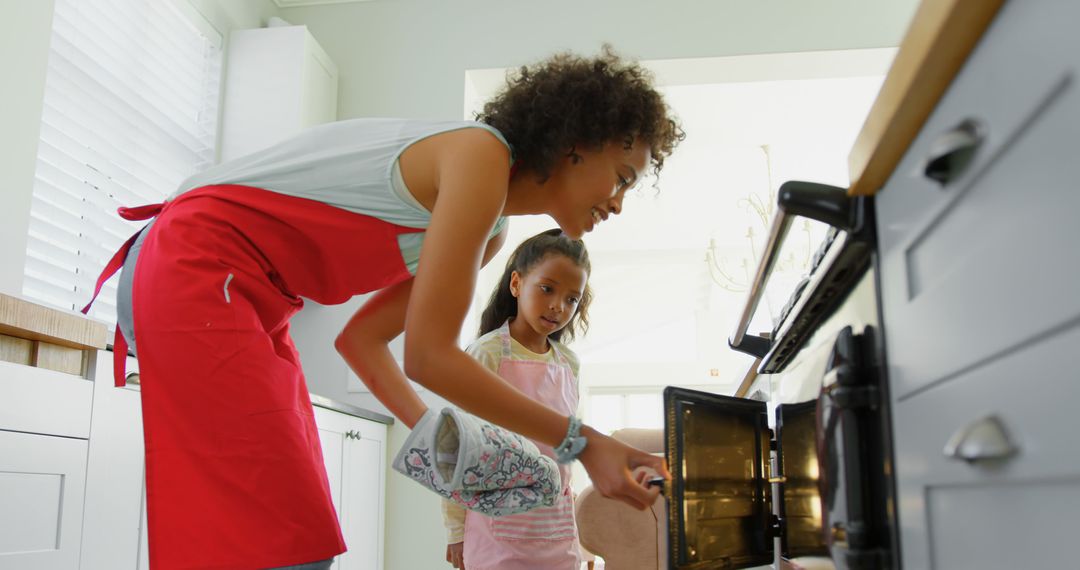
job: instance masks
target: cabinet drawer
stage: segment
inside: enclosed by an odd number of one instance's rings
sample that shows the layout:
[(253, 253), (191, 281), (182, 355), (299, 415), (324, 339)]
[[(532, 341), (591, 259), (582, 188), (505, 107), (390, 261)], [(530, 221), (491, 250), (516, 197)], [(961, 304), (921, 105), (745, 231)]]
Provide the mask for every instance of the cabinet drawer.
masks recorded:
[(0, 431), (0, 569), (48, 568), (77, 570), (79, 562), (87, 448), (87, 440)]
[(0, 361), (0, 430), (56, 435), (85, 439), (89, 437), (93, 388), (93, 383), (83, 378), (46, 369)]
[[(899, 517), (904, 568), (950, 568), (963, 567), (1028, 568), (1043, 567), (1038, 561), (1067, 560), (1066, 553), (1074, 549), (1064, 531), (1075, 527), (1075, 516), (1080, 498), (1080, 457), (1075, 452), (1076, 405), (1080, 400), (1076, 347), (1080, 345), (1080, 325), (991, 362), (967, 371), (950, 381), (896, 404), (893, 411)], [(970, 463), (946, 456), (945, 448), (952, 437), (980, 419), (991, 415), (997, 418), (1017, 452), (1003, 459)], [(1023, 563), (1003, 563), (1023, 554)]]
[[(1080, 256), (1075, 249), (1080, 240), (1080, 225), (1074, 220), (1080, 209), (1080, 193), (1076, 189), (1080, 166), (1074, 144), (1080, 135), (1080, 78), (1075, 76), (1080, 58), (1080, 39), (1068, 29), (1080, 16), (1080, 4), (1056, 0), (1008, 1), (877, 200), (882, 279), (881, 294), (892, 392), (902, 398), (1080, 319)], [(979, 121), (986, 136), (967, 169), (944, 187), (922, 175), (920, 167), (931, 153), (936, 138), (967, 118)]]

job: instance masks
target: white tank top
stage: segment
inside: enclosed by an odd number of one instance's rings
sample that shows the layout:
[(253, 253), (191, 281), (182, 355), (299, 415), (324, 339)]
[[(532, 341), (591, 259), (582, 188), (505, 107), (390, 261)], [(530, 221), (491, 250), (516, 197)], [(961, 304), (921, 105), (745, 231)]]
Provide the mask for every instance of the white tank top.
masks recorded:
[[(510, 148), (509, 144), (500, 132), (487, 124), (473, 121), (442, 121), (387, 119), (355, 119), (324, 124), (310, 128), (287, 140), (264, 149), (212, 167), (183, 181), (171, 198), (198, 187), (219, 184), (239, 184), (313, 200), (405, 227), (427, 228), (432, 214), (420, 204), (404, 184), (398, 163), (401, 153), (414, 143), (436, 134), (466, 128), (479, 128), (489, 131)], [(403, 258), (410, 271), (415, 274), (424, 233), (407, 233), (399, 237)], [(505, 227), (505, 218), (500, 218), (491, 233), (493, 237)]]

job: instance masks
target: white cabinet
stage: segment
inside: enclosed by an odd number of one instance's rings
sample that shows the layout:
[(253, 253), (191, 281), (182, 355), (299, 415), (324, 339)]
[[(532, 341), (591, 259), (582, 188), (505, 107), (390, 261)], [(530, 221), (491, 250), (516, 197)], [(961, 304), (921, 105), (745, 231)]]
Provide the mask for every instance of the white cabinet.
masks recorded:
[[(136, 566), (140, 552), (140, 534), (145, 535), (145, 526), (139, 521), (144, 507), (144, 453), (140, 394), (137, 387), (117, 388), (113, 386), (112, 353), (101, 351), (91, 364), (94, 390), (86, 480), (86, 494), (80, 568), (87, 570), (133, 570), (137, 567), (148, 568), (147, 564)], [(141, 549), (142, 557), (146, 557), (145, 543)]]
[(316, 407), (315, 412), (332, 492), (348, 551), (336, 560), (333, 569), (338, 570), (379, 570), (383, 569), (386, 456), (387, 427), (383, 424)]
[(78, 376), (20, 364), (0, 362), (0, 570), (73, 570), (78, 569), (87, 459), (92, 383)]
[(220, 159), (224, 161), (262, 149), (286, 138), (307, 127), (336, 120), (338, 72), (336, 66), (310, 34), (306, 26), (277, 27), (232, 31), (230, 36), (221, 132)]
[(0, 431), (0, 570), (74, 570), (78, 568), (87, 450), (87, 440), (7, 431)]
[[(88, 440), (12, 433), (0, 430), (0, 570), (17, 569), (148, 570), (144, 455), (140, 395), (137, 384), (118, 389), (112, 385), (111, 353), (99, 352), (91, 367), (93, 382), (93, 409)], [(383, 568), (384, 503), (387, 425), (324, 408), (314, 408), (334, 503), (349, 551), (335, 560), (334, 570), (375, 570)], [(52, 536), (61, 536), (68, 551), (44, 550), (42, 545)]]

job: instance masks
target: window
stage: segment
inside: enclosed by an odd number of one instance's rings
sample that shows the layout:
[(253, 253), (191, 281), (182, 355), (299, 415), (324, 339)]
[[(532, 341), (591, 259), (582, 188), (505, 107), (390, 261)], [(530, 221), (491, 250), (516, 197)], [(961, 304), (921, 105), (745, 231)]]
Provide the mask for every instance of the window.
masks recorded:
[[(221, 67), (221, 36), (184, 0), (56, 0), (32, 203), (23, 293), (29, 298), (67, 309), (80, 309), (89, 299), (101, 269), (123, 242), (143, 224), (117, 218), (116, 207), (161, 202), (185, 177), (210, 165), (214, 159)], [(104, 289), (90, 316), (113, 324), (115, 319), (115, 277)]]
[(598, 431), (609, 435), (618, 429), (629, 428), (663, 429), (663, 406), (661, 388), (648, 389), (636, 388), (622, 391), (603, 391), (590, 393), (584, 417), (584, 421)]

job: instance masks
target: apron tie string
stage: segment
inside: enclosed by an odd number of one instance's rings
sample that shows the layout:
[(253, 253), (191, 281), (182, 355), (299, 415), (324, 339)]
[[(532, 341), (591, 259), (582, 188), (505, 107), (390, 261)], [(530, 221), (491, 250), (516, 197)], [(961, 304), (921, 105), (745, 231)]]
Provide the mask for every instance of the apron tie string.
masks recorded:
[[(118, 272), (122, 267), (130, 250), (141, 230), (127, 239), (105, 266), (96, 282), (94, 291), (87, 305), (81, 310), (82, 314), (87, 314), (100, 292), (105, 282)], [(113, 346), (114, 358), (114, 385), (122, 388), (126, 383), (126, 361), (128, 345), (119, 327), (116, 325)], [(124, 219), (132, 221), (147, 220), (157, 216), (163, 209), (165, 203), (158, 203), (129, 208), (125, 207), (118, 208), (118, 214)]]

